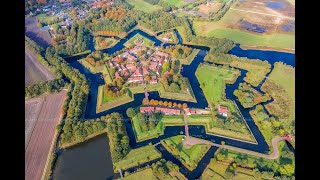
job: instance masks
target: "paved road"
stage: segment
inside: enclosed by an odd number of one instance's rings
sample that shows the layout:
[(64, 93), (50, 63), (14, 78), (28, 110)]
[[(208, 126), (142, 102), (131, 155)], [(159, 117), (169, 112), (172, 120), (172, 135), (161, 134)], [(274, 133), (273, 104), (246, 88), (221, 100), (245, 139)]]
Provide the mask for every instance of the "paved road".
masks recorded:
[(230, 9), (242, 12), (252, 13), (257, 14), (269, 16), (272, 16), (286, 19), (295, 20), (295, 18), (291, 17), (284, 16), (278, 15), (276, 15), (265, 13), (252, 11), (244, 10), (233, 8), (231, 7)]
[(187, 121), (188, 115), (186, 111), (184, 110), (183, 109), (184, 115), (184, 123), (186, 136), (189, 137), (189, 134)]

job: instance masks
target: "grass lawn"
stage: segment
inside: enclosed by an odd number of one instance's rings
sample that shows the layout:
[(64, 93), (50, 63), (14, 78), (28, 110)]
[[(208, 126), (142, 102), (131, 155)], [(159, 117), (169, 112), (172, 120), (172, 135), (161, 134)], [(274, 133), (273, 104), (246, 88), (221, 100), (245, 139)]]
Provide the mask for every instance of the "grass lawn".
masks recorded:
[[(245, 46), (258, 47), (283, 48), (281, 49), (295, 49), (295, 35), (278, 34), (266, 35), (261, 35), (253, 33), (243, 31), (236, 29), (227, 28), (224, 23), (220, 22), (208, 22), (194, 21), (193, 26), (195, 30), (196, 35), (201, 36), (211, 37), (213, 36), (219, 38), (226, 38), (235, 41), (235, 42)], [(220, 21), (227, 21), (225, 17)], [(232, 18), (232, 21), (234, 21), (235, 18)], [(230, 23), (235, 23), (237, 22), (227, 22)]]
[(152, 161), (152, 160), (160, 158), (163, 155), (152, 145), (149, 145), (135, 149), (130, 150), (130, 152), (120, 161), (114, 163), (114, 168), (117, 173), (121, 168), (122, 170), (142, 164), (146, 162)]
[(103, 87), (104, 86), (99, 86), (98, 91), (98, 96), (96, 108), (96, 113), (102, 112), (106, 110), (110, 109), (114, 107), (116, 107), (129, 102), (133, 101), (134, 99), (128, 95), (125, 94), (125, 95), (118, 97), (109, 97), (109, 96), (104, 94)]
[(187, 4), (187, 3), (182, 0), (163, 0), (166, 2), (171, 5), (178, 7), (180, 7)]
[(292, 124), (295, 118), (295, 68), (292, 67), (279, 62), (274, 64), (274, 68), (273, 70), (261, 88), (263, 91), (267, 93), (274, 98), (274, 101), (270, 103), (265, 106), (269, 113), (279, 118), (281, 123), (286, 131), (290, 133), (294, 128), (294, 124)]
[[(196, 100), (191, 87), (189, 84), (189, 94), (188, 94), (169, 92), (165, 90), (162, 83), (157, 83), (155, 84), (147, 84), (147, 87), (148, 91), (158, 91), (161, 98), (165, 98), (175, 100), (179, 100), (192, 102), (196, 102)], [(137, 86), (129, 87), (129, 88), (133, 95), (134, 94), (139, 93), (143, 93), (144, 91), (144, 86), (139, 85)]]
[(161, 141), (161, 142), (165, 148), (182, 162), (188, 169), (192, 171), (194, 169), (195, 169), (198, 163), (210, 148), (210, 145), (194, 145), (189, 148), (184, 147), (182, 141), (183, 135), (178, 135)]
[(223, 68), (216, 67), (211, 65), (203, 64), (204, 65), (198, 67), (196, 71), (196, 77), (197, 77), (206, 97), (210, 104), (216, 104), (217, 102), (224, 101), (224, 94), (226, 86), (226, 81), (234, 82), (239, 75), (240, 75), (240, 71), (236, 70), (223, 69)]
[(48, 24), (48, 22), (56, 18), (58, 16), (53, 15), (55, 16), (48, 16), (44, 13), (40, 14), (36, 16), (39, 21), (44, 23), (47, 24)]
[(147, 13), (153, 12), (161, 9), (162, 7), (158, 5), (153, 5), (144, 1), (145, 0), (126, 0), (126, 2), (135, 7), (134, 8), (134, 9), (143, 11)]
[(96, 73), (103, 73), (101, 74), (105, 77), (104, 78), (106, 84), (111, 83), (112, 83), (112, 79), (110, 74), (106, 66), (104, 65), (97, 67), (95, 67), (93, 66), (84, 59), (81, 59), (79, 62), (90, 71), (90, 72), (95, 74)]
[(149, 180), (157, 180), (157, 179), (153, 174), (153, 172), (151, 168), (146, 168), (148, 169), (145, 169), (141, 171), (131, 174), (130, 175), (123, 178), (123, 180), (140, 180), (144, 179)]
[(155, 42), (150, 40), (147, 38), (139, 34), (137, 34), (134, 36), (129, 40), (125, 43), (124, 44), (125, 47), (131, 47), (135, 45), (134, 42), (134, 41), (138, 39), (139, 36), (142, 40), (143, 39), (144, 42), (143, 45), (144, 46), (151, 48), (154, 44)]
[(187, 57), (184, 59), (180, 59), (181, 64), (183, 64), (190, 65), (200, 50), (198, 49), (193, 49), (192, 53)]

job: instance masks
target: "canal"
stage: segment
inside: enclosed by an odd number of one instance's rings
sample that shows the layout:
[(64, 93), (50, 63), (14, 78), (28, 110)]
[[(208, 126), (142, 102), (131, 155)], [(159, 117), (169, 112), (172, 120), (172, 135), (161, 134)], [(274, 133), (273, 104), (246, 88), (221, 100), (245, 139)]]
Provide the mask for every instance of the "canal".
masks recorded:
[[(112, 170), (112, 167), (107, 137), (99, 137), (79, 145), (73, 148), (65, 150), (59, 155), (54, 174), (54, 179), (82, 179), (87, 176), (81, 174), (86, 171), (92, 179), (106, 179), (115, 176)], [(226, 98), (234, 100), (238, 107), (255, 138), (258, 143), (250, 143), (208, 134), (206, 134), (203, 126), (190, 126), (189, 131), (191, 136), (202, 138), (217, 143), (225, 142), (225, 144), (254, 151), (262, 153), (267, 153), (269, 148), (263, 136), (253, 121), (249, 113), (249, 109), (243, 108), (239, 102), (233, 94), (233, 92), (243, 80), (247, 71), (240, 69), (241, 74), (233, 85), (226, 85)], [(141, 105), (144, 93), (134, 94), (134, 101), (119, 106), (97, 114), (96, 109), (98, 87), (104, 84), (104, 81), (99, 74), (93, 74), (77, 61), (87, 55), (82, 55), (65, 59), (75, 68), (76, 68), (88, 78), (92, 81), (85, 116), (87, 119), (96, 118), (114, 112), (119, 112), (127, 119), (125, 112), (127, 108)], [(195, 46), (187, 45), (191, 47), (201, 49), (190, 65), (183, 65), (182, 75), (188, 78), (198, 103), (179, 101), (173, 101), (178, 103), (187, 103), (189, 107), (202, 108), (208, 107), (208, 103), (200, 87), (198, 80), (194, 74), (200, 63), (204, 62), (204, 58), (209, 48), (202, 46)], [(290, 65), (295, 66), (295, 58), (294, 54), (273, 51), (253, 50), (242, 50), (238, 44), (228, 53), (241, 57), (245, 57), (266, 60), (271, 64), (271, 73), (274, 63), (280, 61)], [(184, 174), (188, 179), (194, 179), (200, 176), (215, 152), (218, 148), (213, 147), (208, 151), (195, 170), (190, 171), (160, 145), (156, 148), (161, 151), (164, 159), (172, 161), (180, 167), (180, 172)], [(164, 135), (153, 139), (140, 142), (136, 142), (131, 122), (126, 120), (125, 123), (130, 141), (131, 148), (135, 148), (147, 145), (149, 143), (156, 143), (163, 139), (179, 134), (180, 131), (184, 132), (183, 126), (173, 127), (166, 127)], [(162, 42), (155, 37), (148, 34), (140, 30), (133, 30), (126, 38), (122, 39), (114, 46), (108, 49), (102, 50), (102, 52), (111, 54), (124, 48), (124, 43), (138, 33), (155, 42), (155, 46), (159, 46)], [(159, 93), (155, 91), (149, 93), (149, 98), (165, 101), (172, 101), (171, 99), (160, 98)], [(131, 172), (142, 166), (150, 165), (151, 162), (126, 170)], [(256, 89), (260, 91), (261, 83)], [(182, 36), (178, 35), (179, 39), (179, 43), (181, 43), (180, 37)], [(165, 47), (171, 44), (164, 44)], [(266, 75), (265, 80), (269, 74)], [(74, 169), (80, 169), (77, 171)]]

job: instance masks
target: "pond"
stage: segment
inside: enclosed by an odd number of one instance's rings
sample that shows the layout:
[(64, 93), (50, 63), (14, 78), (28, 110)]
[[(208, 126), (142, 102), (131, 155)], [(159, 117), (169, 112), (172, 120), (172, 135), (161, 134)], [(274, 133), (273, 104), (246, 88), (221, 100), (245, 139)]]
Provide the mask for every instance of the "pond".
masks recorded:
[(113, 170), (108, 139), (106, 134), (103, 134), (88, 141), (62, 151), (59, 155), (56, 164), (53, 176), (55, 180), (71, 180), (69, 179), (86, 180), (90, 179), (99, 180), (103, 180), (117, 178), (121, 176), (118, 174), (114, 174)]

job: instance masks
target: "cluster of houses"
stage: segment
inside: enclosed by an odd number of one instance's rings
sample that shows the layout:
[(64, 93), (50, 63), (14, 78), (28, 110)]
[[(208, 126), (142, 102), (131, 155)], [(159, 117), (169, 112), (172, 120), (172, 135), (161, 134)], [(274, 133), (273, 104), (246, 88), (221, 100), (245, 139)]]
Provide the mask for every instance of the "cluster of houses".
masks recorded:
[(141, 61), (137, 59), (139, 58), (138, 51), (147, 51), (146, 47), (140, 46), (135, 46), (129, 50), (113, 58), (109, 62), (109, 68), (116, 68), (115, 77), (118, 78), (122, 77), (123, 79), (127, 79), (127, 83), (144, 84), (146, 81), (146, 74), (150, 77), (149, 83), (152, 84), (158, 83), (159, 78), (161, 73), (163, 63), (169, 61), (169, 54), (159, 51), (152, 52), (151, 50), (148, 50), (146, 54), (140, 55), (143, 57), (148, 57), (145, 61)]

